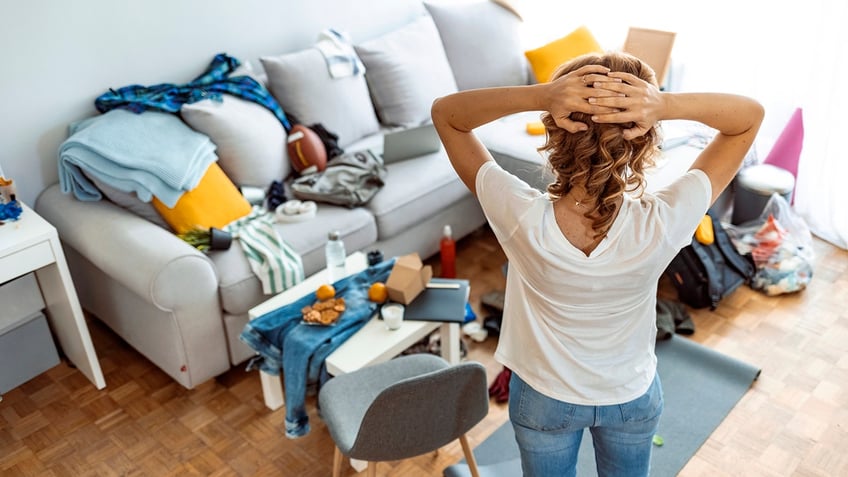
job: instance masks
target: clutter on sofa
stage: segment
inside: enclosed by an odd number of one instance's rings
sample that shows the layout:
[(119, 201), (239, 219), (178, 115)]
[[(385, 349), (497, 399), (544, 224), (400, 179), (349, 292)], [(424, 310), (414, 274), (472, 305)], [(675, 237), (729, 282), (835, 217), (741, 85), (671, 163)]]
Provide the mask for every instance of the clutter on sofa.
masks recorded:
[(130, 85), (108, 91), (95, 99), (95, 106), (99, 112), (105, 113), (114, 109), (124, 109), (137, 113), (151, 110), (175, 113), (179, 113), (183, 105), (207, 99), (221, 101), (224, 93), (262, 105), (272, 111), (287, 131), (291, 128), (291, 124), (275, 99), (259, 81), (249, 75), (238, 72), (241, 61), (224, 53), (219, 53), (213, 59), (205, 71), (199, 76), (190, 82), (182, 85), (165, 83), (150, 86)]
[(292, 193), (299, 199), (339, 205), (349, 207), (356, 207), (366, 205), (385, 184), (387, 170), (381, 159), (371, 150), (366, 150), (346, 153), (330, 159), (322, 169), (296, 178), (291, 184)]

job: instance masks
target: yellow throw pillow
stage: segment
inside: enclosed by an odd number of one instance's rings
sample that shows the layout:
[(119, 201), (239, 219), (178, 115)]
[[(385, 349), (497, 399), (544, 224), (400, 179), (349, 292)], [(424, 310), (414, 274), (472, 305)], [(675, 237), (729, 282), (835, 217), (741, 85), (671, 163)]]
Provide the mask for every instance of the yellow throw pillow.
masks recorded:
[(587, 27), (581, 26), (569, 34), (536, 49), (525, 51), (525, 55), (529, 62), (538, 82), (541, 83), (548, 82), (557, 68), (565, 62), (581, 55), (594, 52), (602, 54), (603, 50)]
[(249, 214), (251, 210), (251, 206), (217, 163), (213, 161), (196, 187), (182, 195), (173, 208), (169, 208), (155, 197), (152, 202), (153, 206), (178, 235), (198, 227), (205, 229), (212, 227), (221, 228), (233, 221)]

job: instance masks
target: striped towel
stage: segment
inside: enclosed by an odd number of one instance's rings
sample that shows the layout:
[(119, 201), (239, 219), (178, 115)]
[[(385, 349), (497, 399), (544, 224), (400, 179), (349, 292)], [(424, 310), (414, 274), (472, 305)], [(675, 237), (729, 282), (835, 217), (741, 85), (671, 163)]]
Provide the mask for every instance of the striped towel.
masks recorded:
[(359, 58), (346, 35), (334, 29), (330, 28), (320, 33), (315, 47), (322, 53), (327, 63), (329, 73), (332, 78), (341, 78), (359, 75), (365, 73), (365, 67)]
[(252, 270), (262, 283), (263, 293), (267, 295), (279, 293), (304, 280), (304, 271), (301, 258), (279, 235), (273, 225), (274, 220), (272, 215), (256, 205), (248, 215), (232, 222), (225, 227), (239, 242)]

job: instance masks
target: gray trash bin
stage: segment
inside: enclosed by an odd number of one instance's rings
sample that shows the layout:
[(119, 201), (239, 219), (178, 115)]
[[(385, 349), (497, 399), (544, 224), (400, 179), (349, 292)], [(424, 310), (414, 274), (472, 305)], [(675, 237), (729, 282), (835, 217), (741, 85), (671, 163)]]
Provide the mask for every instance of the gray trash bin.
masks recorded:
[(791, 203), (791, 197), (795, 182), (794, 177), (789, 171), (769, 164), (759, 164), (741, 169), (735, 179), (733, 210), (731, 223), (737, 225), (757, 219), (774, 193), (778, 194)]

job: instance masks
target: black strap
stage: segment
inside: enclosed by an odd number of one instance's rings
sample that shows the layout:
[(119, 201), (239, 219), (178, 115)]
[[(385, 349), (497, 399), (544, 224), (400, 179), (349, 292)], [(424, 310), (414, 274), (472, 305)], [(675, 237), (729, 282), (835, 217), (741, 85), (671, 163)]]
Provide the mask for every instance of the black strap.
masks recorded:
[(708, 281), (708, 289), (710, 300), (710, 309), (714, 311), (721, 298), (721, 294), (723, 287), (721, 280), (722, 275), (720, 271), (725, 261), (720, 253), (708, 246), (702, 244), (696, 240), (693, 240), (692, 247), (706, 270), (706, 274)]
[(743, 256), (740, 254), (733, 244), (732, 241), (718, 219), (713, 214), (711, 210), (709, 214), (712, 219), (715, 239), (719, 249), (727, 260), (727, 262), (731, 265), (745, 278), (746, 282), (750, 281), (755, 272), (753, 265)]

